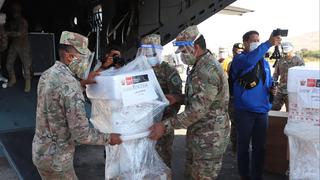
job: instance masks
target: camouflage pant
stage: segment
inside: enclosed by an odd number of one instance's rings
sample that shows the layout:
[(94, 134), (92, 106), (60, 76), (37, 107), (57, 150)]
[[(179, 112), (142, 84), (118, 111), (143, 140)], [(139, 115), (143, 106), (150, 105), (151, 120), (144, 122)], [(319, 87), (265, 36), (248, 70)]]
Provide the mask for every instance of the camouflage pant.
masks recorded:
[(188, 128), (187, 135), (187, 149), (186, 160), (185, 175), (185, 179), (200, 180), (209, 180), (216, 179), (221, 169), (223, 155), (227, 147), (229, 140), (230, 126), (228, 116), (219, 116), (213, 121), (206, 123), (197, 123), (192, 126)]
[(174, 131), (171, 132), (165, 135), (160, 139), (158, 141), (156, 145), (156, 149), (158, 153), (168, 167), (171, 168), (171, 162), (172, 152), (172, 148), (174, 137)]
[(42, 179), (43, 180), (78, 180), (78, 179), (75, 173), (74, 168), (69, 169), (61, 171), (47, 170), (42, 169), (38, 168), (38, 171)]
[(287, 113), (289, 109), (288, 102), (288, 94), (280, 93), (282, 92), (277, 92), (277, 93), (274, 97), (274, 99), (272, 105), (272, 110), (276, 110), (277, 111), (281, 110), (281, 109), (284, 103), (285, 105)]
[(13, 76), (15, 74), (14, 69), (14, 64), (17, 57), (19, 56), (23, 65), (24, 74), (24, 78), (27, 79), (31, 79), (31, 61), (30, 52), (28, 47), (20, 47), (10, 46), (8, 51), (8, 55), (7, 60), (6, 67), (9, 74), (9, 76)]

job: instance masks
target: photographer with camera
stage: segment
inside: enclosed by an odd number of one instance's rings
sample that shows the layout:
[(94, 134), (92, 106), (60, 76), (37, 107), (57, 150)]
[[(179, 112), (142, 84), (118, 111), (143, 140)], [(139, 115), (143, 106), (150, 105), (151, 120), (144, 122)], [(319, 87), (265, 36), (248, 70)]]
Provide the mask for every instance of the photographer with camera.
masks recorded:
[(105, 55), (105, 57), (101, 63), (102, 63), (100, 67), (97, 71), (100, 72), (112, 67), (116, 68), (116, 69), (120, 68), (125, 64), (114, 63), (114, 59), (116, 58), (116, 59), (118, 58), (119, 59), (121, 55), (120, 51), (112, 49), (110, 52)]
[(120, 57), (121, 55), (120, 51), (112, 49), (110, 52), (105, 55), (105, 57), (102, 62), (97, 64), (95, 70), (89, 73), (88, 78), (89, 79), (81, 80), (80, 82), (82, 87), (85, 88), (86, 85), (96, 83), (94, 79), (95, 77), (99, 75), (100, 72), (108, 69), (111, 68), (119, 69), (120, 68), (129, 62), (125, 59)]
[(304, 60), (300, 57), (295, 55), (293, 52), (294, 47), (293, 46), (290, 42), (285, 42), (281, 44), (282, 50), (282, 55), (278, 61), (275, 66), (275, 69), (273, 75), (273, 82), (277, 82), (280, 76), (280, 82), (278, 85), (277, 93), (274, 98), (274, 100), (272, 106), (272, 110), (276, 110), (279, 111), (282, 107), (284, 103), (285, 105), (287, 113), (289, 109), (287, 86), (288, 70), (288, 69), (295, 66), (304, 66)]
[[(266, 134), (268, 122), (268, 112), (271, 108), (271, 104), (269, 100), (271, 93), (275, 94), (276, 90), (272, 85), (271, 71), (270, 70), (269, 64), (264, 58), (265, 54), (271, 46), (278, 45), (281, 43), (281, 37), (277, 33), (273, 32), (269, 39), (261, 45), (258, 31), (249, 31), (243, 35), (244, 51), (234, 57), (231, 65), (230, 74), (232, 79), (231, 83), (234, 100), (234, 113), (238, 115), (235, 117), (237, 133), (237, 157), (239, 174), (240, 174), (242, 180), (253, 179), (257, 180), (262, 178), (264, 163), (264, 155), (266, 138)], [(249, 148), (250, 140), (252, 141), (252, 157), (249, 158)], [(251, 160), (251, 168), (249, 168), (249, 159)], [(249, 169), (251, 169), (251, 173), (249, 175)]]

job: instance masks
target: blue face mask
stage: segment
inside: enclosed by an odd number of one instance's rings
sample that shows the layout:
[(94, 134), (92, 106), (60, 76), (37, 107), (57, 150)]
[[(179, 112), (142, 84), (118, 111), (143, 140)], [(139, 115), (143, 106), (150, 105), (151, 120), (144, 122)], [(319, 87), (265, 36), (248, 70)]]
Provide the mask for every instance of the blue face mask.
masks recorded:
[(151, 66), (155, 66), (161, 63), (161, 61), (158, 57), (154, 56), (156, 57), (147, 57), (148, 62)]

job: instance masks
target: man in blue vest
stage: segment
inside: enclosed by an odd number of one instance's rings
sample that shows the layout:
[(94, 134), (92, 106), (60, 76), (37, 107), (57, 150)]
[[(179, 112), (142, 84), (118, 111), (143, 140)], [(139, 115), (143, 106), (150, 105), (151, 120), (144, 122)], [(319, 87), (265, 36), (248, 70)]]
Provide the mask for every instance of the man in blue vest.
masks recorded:
[[(244, 52), (235, 56), (233, 59), (231, 67), (231, 73), (233, 81), (233, 90), (235, 114), (237, 114), (235, 118), (237, 129), (237, 144), (238, 168), (241, 179), (245, 180), (250, 179), (258, 180), (262, 178), (266, 137), (266, 133), (268, 124), (268, 112), (271, 108), (270, 95), (276, 92), (275, 87), (272, 86), (272, 79), (269, 64), (264, 58), (265, 53), (267, 53), (268, 49), (273, 46), (281, 44), (281, 37), (271, 35), (268, 41), (260, 44), (259, 32), (255, 31), (249, 31), (243, 35)], [(249, 146), (251, 140), (252, 147), (251, 168), (249, 168)], [(251, 169), (251, 174), (248, 170)]]

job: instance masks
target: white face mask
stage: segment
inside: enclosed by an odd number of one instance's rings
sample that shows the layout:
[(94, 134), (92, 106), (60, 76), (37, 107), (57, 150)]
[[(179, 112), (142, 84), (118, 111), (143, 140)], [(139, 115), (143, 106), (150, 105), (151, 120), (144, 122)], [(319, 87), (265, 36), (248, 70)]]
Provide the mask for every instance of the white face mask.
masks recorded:
[(252, 51), (256, 49), (260, 44), (260, 42), (254, 42), (250, 43), (250, 46), (249, 51)]
[(161, 62), (162, 62), (160, 58), (156, 57), (147, 57), (148, 62), (151, 66), (155, 66), (159, 64), (161, 64)]
[(218, 56), (219, 58), (220, 59), (226, 59), (228, 57), (228, 53), (226, 52), (221, 52), (221, 54), (220, 52)]

